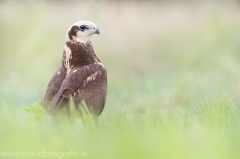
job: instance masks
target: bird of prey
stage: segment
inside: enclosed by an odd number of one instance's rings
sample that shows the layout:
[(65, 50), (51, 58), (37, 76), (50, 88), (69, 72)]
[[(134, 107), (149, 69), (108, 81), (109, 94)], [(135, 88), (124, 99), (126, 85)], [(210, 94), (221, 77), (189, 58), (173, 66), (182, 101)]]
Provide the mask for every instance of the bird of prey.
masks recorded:
[(91, 38), (93, 34), (100, 34), (100, 32), (96, 25), (92, 22), (88, 21), (78, 21), (69, 27), (67, 32), (67, 36), (62, 59), (62, 65), (56, 71), (51, 78), (49, 83), (44, 97), (42, 101), (41, 100), (41, 105), (45, 108), (47, 113), (53, 115), (63, 108), (69, 107), (70, 98), (72, 97), (77, 110), (81, 111), (81, 107), (83, 107), (83, 101), (87, 107), (91, 114), (95, 116), (99, 116), (103, 110), (105, 104), (107, 91), (107, 72), (103, 65), (95, 53), (92, 45)]

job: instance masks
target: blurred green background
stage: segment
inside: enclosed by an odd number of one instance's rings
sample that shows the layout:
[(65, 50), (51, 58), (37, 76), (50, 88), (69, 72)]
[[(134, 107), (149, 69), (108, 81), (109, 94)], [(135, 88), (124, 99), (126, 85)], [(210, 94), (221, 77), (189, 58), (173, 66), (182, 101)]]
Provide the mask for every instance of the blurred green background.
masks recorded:
[[(146, 123), (157, 127), (162, 124), (169, 125), (162, 133), (162, 140), (153, 144), (153, 150), (161, 149), (165, 150), (161, 143), (171, 141), (176, 137), (179, 143), (186, 146), (186, 150), (197, 143), (186, 140), (190, 136), (202, 130), (210, 133), (208, 137), (200, 135), (199, 140), (209, 140), (209, 142), (201, 143), (198, 148), (204, 151), (204, 155), (198, 158), (223, 158), (231, 154), (236, 157), (237, 150), (227, 151), (225, 146), (240, 148), (239, 143), (233, 142), (235, 138), (229, 139), (225, 136), (212, 137), (215, 132), (229, 130), (226, 128), (240, 128), (239, 115), (238, 107), (240, 92), (240, 3), (235, 1), (92, 1), (0, 1), (0, 103), (0, 107), (12, 107), (21, 113), (22, 107), (29, 106), (33, 103), (41, 101), (51, 76), (61, 63), (67, 28), (73, 23), (80, 20), (88, 20), (94, 22), (99, 28), (101, 32), (100, 36), (93, 36), (92, 41), (96, 53), (108, 71), (108, 89), (107, 102), (104, 110), (99, 119), (100, 123), (112, 125), (113, 137), (106, 132), (102, 140), (108, 145), (105, 150), (111, 151), (111, 143), (120, 132), (115, 133), (120, 126), (127, 121), (128, 126), (121, 129), (126, 130), (139, 124), (138, 120), (142, 120), (144, 115), (151, 109), (149, 116), (160, 115), (161, 121), (156, 123), (152, 121)], [(129, 132), (124, 130), (121, 139), (125, 139), (130, 143), (134, 143), (131, 147), (151, 145), (148, 141), (148, 136), (152, 136), (150, 141), (154, 141), (159, 132), (151, 128), (144, 135), (134, 136), (138, 131), (134, 129)], [(178, 121), (187, 122), (200, 115), (206, 118), (192, 122), (190, 130), (180, 125), (184, 137), (179, 139), (175, 132), (179, 130)], [(162, 154), (166, 158), (178, 158), (179, 153), (174, 140), (167, 145), (173, 150)], [(150, 151), (136, 147), (140, 150), (134, 153), (142, 152), (138, 158), (153, 158), (158, 155)], [(118, 151), (103, 157), (122, 158), (127, 157)], [(223, 123), (229, 119), (231, 123), (214, 129), (215, 123)], [(226, 150), (225, 156), (221, 154), (213, 156), (209, 155), (217, 151)], [(183, 158), (195, 158), (195, 151), (189, 155), (182, 153)], [(130, 119), (124, 115), (124, 121), (120, 116), (125, 112), (132, 114)], [(120, 147), (114, 147), (119, 150), (128, 150), (120, 142)], [(211, 144), (217, 149), (209, 149), (211, 145), (204, 150), (204, 145)], [(218, 147), (221, 139), (225, 140), (224, 147)], [(217, 113), (222, 117), (213, 119), (211, 115)], [(232, 132), (235, 137), (240, 138), (237, 130)], [(188, 113), (198, 109), (202, 110), (195, 114)], [(222, 109), (222, 99), (228, 99), (224, 103), (224, 109)], [(6, 116), (4, 123), (11, 123)], [(160, 114), (150, 115), (158, 110)], [(195, 125), (203, 125), (203, 130)], [(90, 145), (87, 137), (83, 139)], [(36, 139), (40, 144), (44, 145), (40, 140)], [(12, 131), (6, 130), (5, 135)], [(18, 131), (19, 127), (12, 130)], [(204, 121), (208, 121), (204, 126)], [(26, 133), (22, 129), (22, 134)], [(7, 149), (11, 149), (11, 144)], [(127, 156), (133, 152), (129, 152)], [(176, 152), (176, 156), (172, 155)]]
[(109, 82), (108, 97), (105, 112), (116, 106), (121, 107), (131, 99), (130, 107), (135, 109), (144, 108), (152, 105), (167, 106), (175, 105), (180, 100), (192, 100), (191, 95), (197, 93), (209, 97), (219, 96), (223, 93), (238, 93), (240, 86), (239, 60), (240, 56), (239, 50), (240, 32), (239, 4), (223, 2), (167, 2), (144, 2), (132, 1), (118, 2), (106, 1), (102, 2), (46, 1), (37, 2), (25, 1), (1, 1), (0, 6), (0, 51), (1, 87), (0, 91), (1, 101), (16, 106), (25, 106), (41, 100), (45, 92), (46, 87), (54, 71), (60, 66), (67, 28), (77, 20), (90, 20), (97, 24), (101, 32), (101, 36), (94, 36), (92, 40), (95, 51), (107, 69)]

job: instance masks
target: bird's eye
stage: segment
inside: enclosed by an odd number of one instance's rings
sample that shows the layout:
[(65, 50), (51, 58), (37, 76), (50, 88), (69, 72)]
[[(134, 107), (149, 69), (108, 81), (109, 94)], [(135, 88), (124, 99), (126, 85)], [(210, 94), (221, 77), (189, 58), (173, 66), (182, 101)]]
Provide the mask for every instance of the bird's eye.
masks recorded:
[(81, 25), (80, 28), (82, 30), (83, 30), (87, 27), (85, 25)]

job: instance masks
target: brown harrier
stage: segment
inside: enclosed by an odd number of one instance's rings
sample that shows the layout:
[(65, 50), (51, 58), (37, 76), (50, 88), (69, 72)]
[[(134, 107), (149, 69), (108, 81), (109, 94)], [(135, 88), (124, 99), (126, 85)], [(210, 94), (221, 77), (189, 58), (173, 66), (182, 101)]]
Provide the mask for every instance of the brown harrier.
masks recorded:
[(53, 75), (49, 83), (47, 88), (46, 93), (41, 103), (42, 106), (46, 109), (47, 113), (54, 115), (60, 109), (69, 107), (69, 98), (72, 97), (77, 109), (82, 106), (83, 100), (91, 113), (96, 116), (100, 115), (104, 107), (106, 99), (107, 89), (107, 72), (103, 65), (94, 52), (92, 44), (90, 40), (93, 34), (100, 34), (99, 30), (94, 23), (87, 21), (79, 21), (70, 26), (67, 32), (67, 37), (63, 53), (62, 64)]

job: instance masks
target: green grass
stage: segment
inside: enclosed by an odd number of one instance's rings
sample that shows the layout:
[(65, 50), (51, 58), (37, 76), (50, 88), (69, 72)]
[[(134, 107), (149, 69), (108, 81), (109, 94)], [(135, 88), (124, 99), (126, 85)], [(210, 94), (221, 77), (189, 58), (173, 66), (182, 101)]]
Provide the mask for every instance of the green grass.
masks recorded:
[[(38, 4), (27, 2), (6, 2), (0, 1), (0, 8), (0, 117), (0, 155), (4, 152), (15, 152), (28, 153), (28, 158), (34, 158), (29, 153), (52, 152), (57, 153), (54, 158), (59, 158), (65, 154), (64, 158), (78, 158), (73, 156), (67, 157), (67, 153), (78, 152), (82, 154), (81, 158), (111, 158), (115, 159), (132, 158), (208, 159), (238, 159), (240, 155), (240, 113), (239, 97), (240, 93), (240, 75), (239, 71), (240, 65), (240, 35), (239, 4), (223, 2), (180, 3), (134, 2), (51, 2), (43, 1)], [(108, 71), (108, 90), (107, 103), (97, 125), (91, 120), (83, 121), (78, 118), (70, 121), (66, 119), (55, 120), (46, 114), (39, 104), (45, 92), (49, 79), (60, 63), (65, 40), (66, 30), (74, 21), (87, 19), (95, 22), (100, 29), (102, 35), (93, 37), (94, 50)], [(44, 158), (43, 153), (39, 156)], [(5, 156), (0, 158), (11, 158)]]
[(1, 151), (8, 152), (29, 152), (34, 151), (35, 153), (44, 151), (47, 152), (58, 152), (57, 157), (61, 157), (61, 153), (73, 151), (78, 152), (86, 152), (88, 158), (183, 158), (194, 158), (198, 159), (207, 158), (211, 159), (214, 158), (222, 159), (229, 158), (238, 158), (239, 155), (240, 139), (239, 135), (240, 131), (240, 110), (236, 104), (227, 98), (210, 101), (206, 101), (202, 99), (197, 99), (196, 102), (188, 105), (181, 105), (166, 109), (158, 108), (149, 109), (142, 113), (138, 113), (134, 111), (128, 111), (120, 112), (116, 110), (114, 114), (109, 114), (104, 121), (100, 121), (97, 125), (91, 121), (84, 123), (81, 119), (77, 118), (73, 120), (59, 120), (55, 121), (44, 113), (39, 105), (33, 105), (32, 109), (28, 108), (28, 114), (24, 113), (19, 110), (6, 108), (1, 111), (1, 135), (0, 139), (2, 142), (1, 147)]

